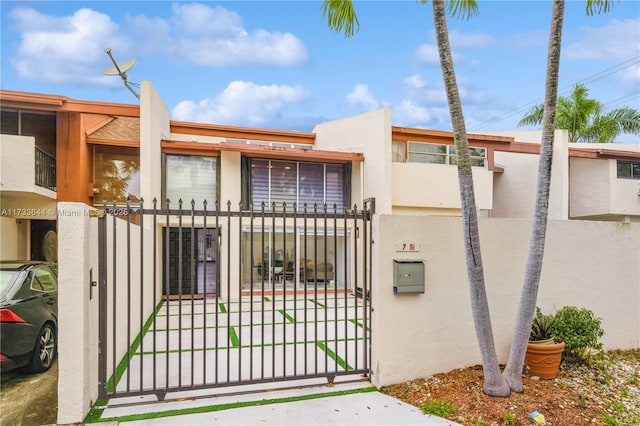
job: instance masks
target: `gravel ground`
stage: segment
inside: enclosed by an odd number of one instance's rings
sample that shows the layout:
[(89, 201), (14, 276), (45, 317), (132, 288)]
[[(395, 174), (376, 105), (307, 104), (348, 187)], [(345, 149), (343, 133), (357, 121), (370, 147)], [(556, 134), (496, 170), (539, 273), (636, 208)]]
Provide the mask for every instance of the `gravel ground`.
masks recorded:
[(520, 394), (513, 393), (509, 398), (491, 398), (482, 393), (483, 374), (481, 366), (475, 366), (383, 388), (381, 391), (418, 407), (434, 400), (451, 409), (439, 415), (465, 425), (531, 425), (535, 424), (528, 414), (535, 411), (544, 415), (547, 425), (570, 426), (584, 425), (627, 426), (640, 425), (640, 349), (627, 351), (615, 351), (593, 358), (587, 363), (563, 362), (558, 377), (552, 380), (544, 380), (523, 374), (524, 392)]

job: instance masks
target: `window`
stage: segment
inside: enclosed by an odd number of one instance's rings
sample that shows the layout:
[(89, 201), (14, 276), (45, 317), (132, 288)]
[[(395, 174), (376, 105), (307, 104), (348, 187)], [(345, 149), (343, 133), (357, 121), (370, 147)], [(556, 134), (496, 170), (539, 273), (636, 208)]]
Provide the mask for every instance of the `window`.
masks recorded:
[(407, 143), (394, 141), (393, 143), (392, 141), (392, 161), (395, 162), (405, 162), (406, 160), (406, 144)]
[(167, 155), (165, 157), (165, 173), (164, 186), (165, 190), (163, 200), (169, 199), (171, 208), (178, 208), (178, 202), (181, 198), (183, 202), (183, 209), (191, 209), (191, 199), (195, 201), (194, 209), (200, 210), (204, 208), (203, 200), (207, 200), (207, 210), (215, 210), (215, 203), (218, 198), (217, 189), (218, 157), (212, 157), (181, 155)]
[(640, 162), (635, 162), (623, 161), (617, 160), (617, 178), (636, 179), (640, 179)]
[(93, 168), (94, 190), (94, 203), (102, 205), (104, 201), (111, 203), (114, 199), (119, 203), (124, 203), (129, 196), (134, 204), (140, 201), (139, 149), (126, 147), (95, 145), (94, 148)]
[(320, 209), (326, 202), (329, 211), (336, 205), (339, 210), (350, 203), (350, 190), (348, 174), (350, 169), (349, 164), (330, 164), (245, 158), (243, 162), (243, 200), (246, 209), (252, 203), (254, 210), (260, 210), (263, 202), (266, 210), (271, 210), (271, 203), (275, 203), (278, 209), (282, 209), (282, 203), (286, 203), (288, 209), (292, 208), (294, 203), (297, 203), (298, 209), (303, 210), (305, 202), (310, 211), (316, 203)]
[[(393, 142), (392, 151), (392, 160), (395, 162), (412, 162), (434, 164), (453, 165), (457, 165), (457, 153), (455, 145), (436, 144), (421, 142)], [(485, 167), (486, 163), (486, 148), (469, 148), (472, 166)], [(406, 145), (407, 148), (406, 159), (404, 150)]]
[(37, 270), (34, 275), (31, 285), (32, 290), (40, 292), (48, 292), (57, 290), (57, 282), (56, 278), (52, 272), (49, 268), (44, 267)]
[(56, 117), (55, 113), (35, 112), (2, 109), (0, 112), (0, 127), (2, 134), (6, 134), (24, 136), (33, 136), (37, 147), (44, 151), (50, 156), (55, 158), (56, 154)]

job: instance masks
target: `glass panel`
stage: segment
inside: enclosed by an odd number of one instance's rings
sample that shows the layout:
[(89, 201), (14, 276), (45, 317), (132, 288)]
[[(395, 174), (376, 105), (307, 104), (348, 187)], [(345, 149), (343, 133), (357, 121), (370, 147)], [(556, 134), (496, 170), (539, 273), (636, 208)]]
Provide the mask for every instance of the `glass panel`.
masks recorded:
[(628, 162), (621, 161), (617, 161), (617, 177), (620, 178), (632, 178), (632, 163)]
[(411, 162), (425, 163), (436, 164), (446, 164), (446, 155), (431, 154), (427, 154), (415, 153), (409, 152), (408, 161)]
[(207, 208), (211, 209), (215, 207), (216, 195), (216, 167), (217, 159), (212, 157), (188, 156), (176, 155), (167, 155), (166, 160), (166, 177), (165, 190), (166, 198), (170, 199), (172, 208), (177, 208), (179, 199), (183, 199), (183, 209), (191, 209), (191, 199), (195, 200), (195, 209), (204, 209), (203, 201), (207, 199)]
[(104, 146), (99, 145), (94, 147), (94, 187), (97, 191), (95, 198), (96, 203), (102, 204), (103, 200), (111, 202), (115, 199), (119, 202), (125, 202), (128, 195), (131, 197), (132, 202), (139, 202), (140, 194), (139, 155), (139, 149), (135, 148)]
[(51, 272), (48, 268), (42, 268), (36, 271), (35, 276), (32, 282), (32, 289), (39, 291), (53, 291), (57, 289), (57, 282), (55, 278)]
[(282, 209), (282, 203), (286, 203), (289, 210), (297, 200), (297, 162), (271, 161), (270, 175), (271, 179), (270, 188), (270, 203), (276, 202), (276, 209)]
[(432, 153), (446, 154), (446, 145), (442, 145), (436, 144), (425, 143), (409, 142), (409, 152), (413, 152)]
[(640, 179), (640, 163), (632, 163), (632, 177), (635, 179)]
[(305, 202), (308, 210), (313, 210), (314, 203), (317, 203), (319, 210), (324, 202), (324, 164), (304, 163), (299, 163), (299, 205), (298, 207), (301, 211), (304, 207)]
[(336, 205), (337, 211), (342, 212), (345, 204), (344, 191), (344, 172), (345, 166), (340, 164), (326, 164), (326, 200), (328, 212), (334, 212), (334, 204)]
[(405, 162), (406, 160), (405, 156), (406, 144), (403, 142), (392, 142), (392, 161), (395, 162)]
[(11, 135), (18, 135), (19, 130), (18, 119), (18, 112), (9, 110), (0, 110), (0, 128), (2, 134)]
[(36, 146), (43, 150), (53, 157), (56, 157), (56, 116), (53, 114), (34, 113), (22, 112), (20, 117), (21, 123), (21, 135), (35, 137)]
[(486, 150), (483, 148), (471, 148), (469, 149), (471, 157), (486, 157)]
[(264, 203), (265, 212), (270, 209), (269, 202), (269, 160), (261, 160), (253, 159), (251, 163), (251, 201), (255, 210), (260, 211), (262, 208), (262, 203)]
[(24, 273), (18, 271), (0, 270), (0, 296), (4, 296), (5, 292), (6, 292), (12, 287), (13, 283), (19, 276), (22, 281)]

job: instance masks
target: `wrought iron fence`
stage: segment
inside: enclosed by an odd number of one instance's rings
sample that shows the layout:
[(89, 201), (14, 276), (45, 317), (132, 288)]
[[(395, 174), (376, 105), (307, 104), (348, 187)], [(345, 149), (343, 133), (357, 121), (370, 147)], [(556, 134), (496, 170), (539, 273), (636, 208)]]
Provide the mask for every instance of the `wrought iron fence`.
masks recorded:
[(165, 209), (155, 199), (152, 208), (145, 208), (142, 199), (138, 206), (104, 205), (99, 223), (100, 290), (100, 395), (106, 397), (153, 393), (163, 400), (168, 392), (300, 379), (325, 378), (331, 383), (337, 375), (368, 374), (370, 370), (371, 332), (371, 219), (374, 201), (368, 199), (361, 210), (322, 206), (262, 206), (260, 211), (233, 209), (231, 203), (196, 210), (194, 201), (186, 209), (182, 202), (165, 204)]
[(53, 191), (56, 191), (56, 159), (45, 151), (36, 146), (35, 149), (35, 185), (46, 188)]

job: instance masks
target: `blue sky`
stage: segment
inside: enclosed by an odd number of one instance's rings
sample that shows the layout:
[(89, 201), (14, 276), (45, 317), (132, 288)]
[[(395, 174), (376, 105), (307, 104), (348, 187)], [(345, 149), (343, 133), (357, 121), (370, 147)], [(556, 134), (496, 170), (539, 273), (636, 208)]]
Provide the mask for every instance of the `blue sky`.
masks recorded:
[[(1, 85), (3, 89), (62, 95), (77, 99), (125, 103), (138, 102), (117, 77), (103, 76), (102, 70), (112, 65), (104, 49), (109, 46), (119, 63), (134, 57), (138, 64), (128, 72), (130, 82), (151, 81), (163, 98), (174, 119), (243, 126), (310, 131), (315, 124), (384, 107), (392, 108), (393, 125), (444, 130), (451, 130), (435, 44), (431, 6), (411, 1), (356, 1), (360, 32), (348, 39), (330, 32), (322, 15), (320, 1), (232, 1), (225, 2), (115, 1), (1, 1)], [(542, 1), (479, 1), (479, 15), (467, 21), (450, 19), (448, 25), (468, 131), (515, 129), (524, 112), (543, 98), (551, 2)], [(566, 7), (559, 92), (566, 96), (577, 81), (587, 84), (591, 95), (610, 108), (625, 106), (640, 108), (640, 2), (633, 0), (616, 1), (610, 13), (587, 17), (583, 1), (568, 1)], [(638, 142), (638, 136), (622, 136), (620, 142)]]

